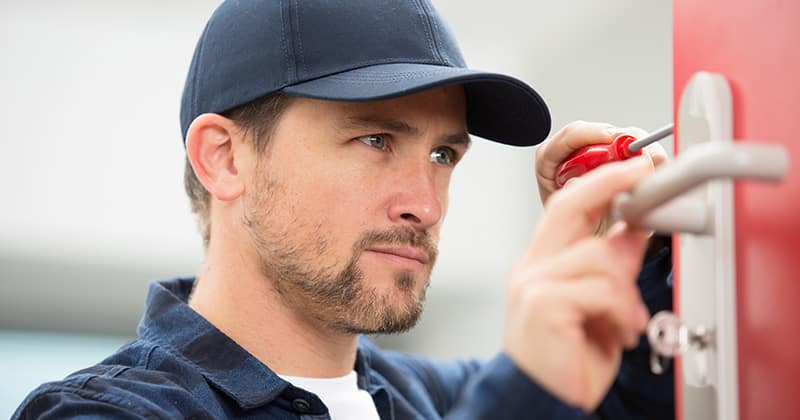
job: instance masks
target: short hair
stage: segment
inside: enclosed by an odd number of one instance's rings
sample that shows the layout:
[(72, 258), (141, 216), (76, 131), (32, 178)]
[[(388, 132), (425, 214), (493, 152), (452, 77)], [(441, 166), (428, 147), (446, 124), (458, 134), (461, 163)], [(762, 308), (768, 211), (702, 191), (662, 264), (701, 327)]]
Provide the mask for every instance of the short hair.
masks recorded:
[[(244, 138), (250, 140), (254, 151), (258, 154), (263, 153), (278, 120), (291, 102), (293, 97), (280, 93), (275, 93), (255, 100), (222, 113), (221, 115), (232, 120), (242, 131)], [(204, 247), (209, 247), (211, 222), (210, 217), (210, 194), (196, 176), (187, 155), (185, 162), (184, 179), (184, 186), (190, 201), (191, 209), (197, 219), (198, 229), (202, 236)]]

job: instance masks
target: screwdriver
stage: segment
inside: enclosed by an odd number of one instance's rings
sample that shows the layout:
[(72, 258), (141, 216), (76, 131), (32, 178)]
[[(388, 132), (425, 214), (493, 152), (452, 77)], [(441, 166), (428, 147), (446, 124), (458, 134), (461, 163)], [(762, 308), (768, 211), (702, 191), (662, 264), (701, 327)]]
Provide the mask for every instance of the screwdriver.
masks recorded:
[(634, 137), (626, 134), (619, 135), (609, 144), (598, 144), (585, 146), (572, 152), (557, 169), (555, 180), (557, 187), (561, 188), (570, 179), (584, 174), (599, 166), (609, 162), (623, 160), (642, 155), (642, 149), (646, 146), (656, 142), (672, 134), (675, 126), (671, 123), (638, 140)]

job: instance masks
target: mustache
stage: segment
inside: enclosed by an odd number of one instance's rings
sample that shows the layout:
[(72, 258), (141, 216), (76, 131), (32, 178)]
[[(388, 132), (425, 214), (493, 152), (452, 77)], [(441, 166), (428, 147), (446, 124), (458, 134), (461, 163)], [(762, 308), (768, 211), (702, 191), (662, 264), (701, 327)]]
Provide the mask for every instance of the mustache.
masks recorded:
[(378, 231), (380, 230), (367, 231), (357, 240), (354, 246), (354, 250), (358, 253), (377, 245), (398, 245), (411, 246), (420, 249), (427, 254), (431, 266), (433, 266), (438, 255), (438, 248), (431, 236), (427, 231), (421, 231), (408, 227), (399, 227), (393, 229)]

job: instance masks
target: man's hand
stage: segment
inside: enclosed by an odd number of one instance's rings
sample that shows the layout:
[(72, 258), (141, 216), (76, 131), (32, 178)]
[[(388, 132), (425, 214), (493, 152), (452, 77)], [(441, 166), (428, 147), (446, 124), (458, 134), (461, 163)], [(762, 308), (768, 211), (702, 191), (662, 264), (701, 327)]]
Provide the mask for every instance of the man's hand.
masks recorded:
[(505, 335), (505, 350), (521, 369), (543, 387), (565, 402), (593, 411), (608, 391), (618, 371), (623, 347), (634, 347), (648, 320), (648, 314), (635, 283), (647, 240), (646, 233), (629, 229), (621, 221), (602, 237), (591, 236), (594, 228), (609, 210), (612, 199), (616, 194), (630, 189), (643, 177), (652, 172), (652, 160), (641, 157), (624, 162), (605, 165), (570, 183), (569, 187), (552, 194), (527, 251), (515, 267), (510, 280)]
[[(645, 131), (636, 127), (620, 128), (608, 124), (577, 121), (565, 126), (553, 136), (539, 145), (536, 151), (536, 175), (542, 203), (546, 203), (551, 194), (557, 190), (555, 182), (555, 174), (558, 167), (572, 152), (582, 147), (593, 144), (609, 144), (619, 135), (626, 134), (641, 138), (647, 135)], [(667, 154), (658, 142), (645, 147), (643, 151), (650, 163), (651, 170), (668, 160)]]

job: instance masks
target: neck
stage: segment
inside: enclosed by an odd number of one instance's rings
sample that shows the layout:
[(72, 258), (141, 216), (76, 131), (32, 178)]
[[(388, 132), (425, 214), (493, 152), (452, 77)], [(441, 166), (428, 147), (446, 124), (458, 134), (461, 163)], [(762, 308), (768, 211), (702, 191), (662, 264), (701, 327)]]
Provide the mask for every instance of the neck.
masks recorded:
[(197, 278), (195, 287), (188, 305), (273, 371), (283, 375), (321, 378), (343, 376), (354, 369), (358, 335), (335, 332), (326, 329), (296, 308), (289, 308), (273, 288), (271, 279), (265, 278), (258, 265), (258, 257), (251, 252), (226, 245), (225, 238), (217, 237), (209, 243), (204, 264)]

